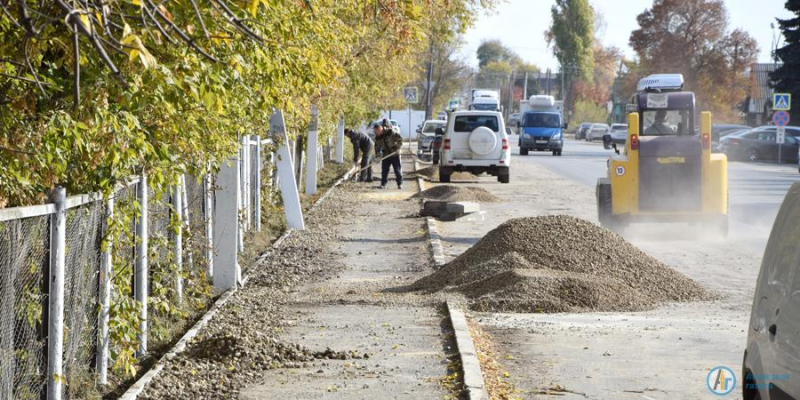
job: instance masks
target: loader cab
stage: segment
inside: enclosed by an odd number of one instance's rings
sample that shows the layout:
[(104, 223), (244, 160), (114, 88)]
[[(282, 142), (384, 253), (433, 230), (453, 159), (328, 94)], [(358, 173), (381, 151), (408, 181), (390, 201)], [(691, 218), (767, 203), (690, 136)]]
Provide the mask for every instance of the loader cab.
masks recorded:
[(651, 76), (641, 81), (633, 102), (639, 115), (639, 136), (638, 141), (640, 182), (639, 189), (639, 207), (641, 211), (664, 212), (700, 212), (702, 204), (702, 149), (699, 139), (695, 134), (695, 93), (683, 91), (683, 77), (677, 74)]

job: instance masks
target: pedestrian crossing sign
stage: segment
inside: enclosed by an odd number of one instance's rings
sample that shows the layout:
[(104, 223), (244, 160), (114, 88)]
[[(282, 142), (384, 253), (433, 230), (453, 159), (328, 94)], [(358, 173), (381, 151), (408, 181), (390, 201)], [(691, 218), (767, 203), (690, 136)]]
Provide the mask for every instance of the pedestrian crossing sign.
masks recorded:
[(411, 87), (407, 87), (403, 90), (405, 102), (409, 104), (415, 104), (419, 102), (418, 93), (418, 88), (413, 86)]
[(775, 93), (773, 96), (773, 105), (772, 109), (778, 111), (789, 111), (791, 108), (791, 93)]

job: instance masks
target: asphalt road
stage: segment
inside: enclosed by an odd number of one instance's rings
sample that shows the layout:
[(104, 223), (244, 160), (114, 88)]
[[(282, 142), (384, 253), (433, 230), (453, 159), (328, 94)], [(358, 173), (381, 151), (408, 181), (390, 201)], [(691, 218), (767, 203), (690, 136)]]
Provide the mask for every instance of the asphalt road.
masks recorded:
[[(729, 185), (731, 230), (750, 231), (753, 226), (758, 227), (761, 232), (772, 225), (781, 203), (790, 186), (794, 183), (800, 181), (797, 165), (736, 162), (729, 162)], [(581, 184), (594, 187), (598, 178), (606, 176), (606, 160), (612, 154), (612, 150), (605, 150), (599, 142), (592, 143), (567, 139), (562, 157), (554, 157), (551, 153), (541, 152), (533, 152), (527, 157), (519, 155), (518, 148), (514, 150), (514, 163), (535, 163), (545, 167), (557, 174)], [(511, 141), (516, 144), (518, 138), (514, 136)]]

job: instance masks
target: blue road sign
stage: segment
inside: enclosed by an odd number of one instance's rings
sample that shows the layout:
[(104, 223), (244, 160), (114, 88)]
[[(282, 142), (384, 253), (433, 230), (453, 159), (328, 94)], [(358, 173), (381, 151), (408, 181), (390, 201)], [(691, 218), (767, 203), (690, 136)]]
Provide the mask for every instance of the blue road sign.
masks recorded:
[(418, 88), (416, 87), (408, 87), (404, 88), (404, 98), (406, 103), (411, 104), (415, 104), (419, 102), (418, 93)]
[(773, 104), (772, 109), (776, 111), (789, 111), (791, 108), (791, 93), (774, 93), (773, 98)]

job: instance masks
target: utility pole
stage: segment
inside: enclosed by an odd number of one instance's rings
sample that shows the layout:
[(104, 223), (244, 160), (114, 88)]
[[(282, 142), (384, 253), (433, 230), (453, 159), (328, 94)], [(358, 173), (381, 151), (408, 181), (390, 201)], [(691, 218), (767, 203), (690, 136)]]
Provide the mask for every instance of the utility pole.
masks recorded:
[(505, 113), (506, 119), (511, 114), (513, 106), (513, 93), (514, 87), (515, 71), (512, 70), (511, 75), (509, 91), (509, 97), (508, 108)]
[(522, 99), (524, 100), (528, 98), (528, 71), (526, 71), (524, 80), (525, 79), (523, 87), (523, 94)]
[(550, 81), (551, 75), (551, 71), (549, 67), (546, 72), (546, 94), (549, 96), (551, 94)]
[(434, 45), (433, 38), (431, 38), (429, 48), (429, 61), (427, 67), (427, 79), (425, 99), (426, 100), (425, 109), (425, 121), (431, 119), (432, 113), (431, 89), (433, 69), (432, 63), (433, 61), (433, 53)]

